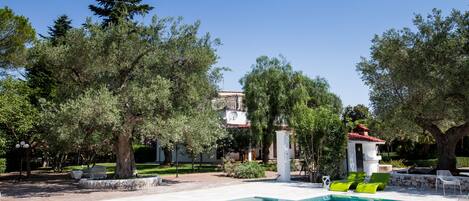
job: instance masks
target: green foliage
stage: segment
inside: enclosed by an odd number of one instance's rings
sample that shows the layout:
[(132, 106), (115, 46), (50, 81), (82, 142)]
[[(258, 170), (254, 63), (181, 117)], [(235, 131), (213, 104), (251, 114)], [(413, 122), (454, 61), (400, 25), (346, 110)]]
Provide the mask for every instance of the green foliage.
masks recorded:
[(11, 146), (22, 140), (26, 141), (31, 144), (38, 141), (40, 137), (33, 132), (33, 126), (37, 123), (39, 115), (37, 109), (30, 104), (29, 99), (29, 95), (31, 92), (25, 81), (14, 79), (10, 76), (0, 81), (0, 133), (5, 140), (1, 140), (4, 142), (6, 141), (7, 145)]
[(293, 111), (293, 115), (291, 119), (291, 125), (295, 130), (298, 140), (299, 145), (301, 146), (302, 154), (305, 160), (309, 172), (314, 173), (313, 178), (314, 180), (318, 180), (320, 175), (316, 174), (316, 172), (323, 175), (329, 175), (333, 178), (337, 178), (344, 172), (343, 163), (345, 156), (346, 141), (347, 141), (346, 135), (343, 124), (338, 115), (333, 112), (329, 109), (322, 107), (314, 109), (310, 108), (303, 104), (299, 104), (294, 107)]
[(54, 25), (52, 27), (48, 27), (49, 32), (48, 30), (49, 37), (45, 37), (45, 38), (50, 40), (54, 45), (58, 43), (62, 37), (64, 37), (69, 30), (72, 29), (71, 22), (72, 22), (67, 15), (61, 15), (54, 21)]
[(326, 80), (322, 78), (311, 79), (299, 72), (293, 72), (291, 65), (283, 59), (271, 58), (264, 56), (260, 56), (257, 60), (251, 71), (240, 80), (245, 93), (245, 102), (248, 112), (248, 119), (250, 120), (252, 133), (262, 140), (263, 154), (264, 163), (267, 163), (269, 153), (268, 148), (271, 145), (274, 134), (275, 127), (280, 123), (290, 122), (290, 117), (295, 114), (292, 112), (294, 106), (300, 103), (312, 108), (316, 107), (325, 106), (329, 107), (334, 113), (340, 113), (342, 106), (341, 100), (334, 94), (329, 92), (329, 86)]
[(424, 159), (428, 159), (435, 158), (437, 155), (437, 148), (435, 144), (418, 143), (414, 141), (410, 140), (395, 140), (397, 141), (393, 142), (397, 144), (395, 149), (398, 155), (402, 158), (408, 160)]
[(70, 99), (63, 103), (58, 108), (52, 107), (47, 107), (42, 114), (42, 123), (48, 130), (48, 134), (45, 138), (48, 143), (50, 154), (55, 157), (64, 157), (64, 153), (77, 152), (81, 153), (85, 164), (92, 164), (97, 155), (104, 155), (112, 151), (112, 143), (113, 137), (112, 132), (120, 123), (121, 115), (118, 106), (118, 100), (105, 88), (101, 88), (97, 90), (90, 89), (81, 96), (74, 99)]
[(96, 15), (103, 18), (103, 24), (107, 25), (110, 23), (117, 23), (121, 19), (131, 20), (136, 15), (143, 15), (147, 13), (154, 8), (146, 4), (141, 4), (141, 0), (96, 0), (98, 5), (89, 5), (89, 9)]
[(155, 162), (156, 160), (156, 150), (153, 148), (147, 145), (143, 145), (141, 144), (139, 145), (133, 145), (134, 155), (136, 163), (140, 163)]
[(26, 45), (34, 40), (35, 36), (35, 32), (27, 18), (23, 16), (19, 16), (14, 14), (12, 10), (7, 7), (0, 8), (0, 68), (17, 67), (25, 63), (26, 55)]
[(371, 118), (372, 118), (368, 108), (365, 105), (359, 104), (355, 106), (350, 106), (350, 105), (344, 108), (344, 111), (342, 115), (342, 118), (346, 126), (348, 132), (352, 132), (355, 127), (359, 124), (363, 124), (368, 125), (370, 122)]
[(246, 163), (242, 163), (235, 167), (234, 173), (234, 177), (239, 178), (258, 178), (265, 177), (265, 170), (259, 163), (255, 162), (244, 162)]
[(6, 159), (4, 158), (0, 158), (0, 173), (5, 173), (6, 167), (7, 166), (6, 163)]
[[(31, 101), (35, 106), (39, 106), (40, 99), (43, 99), (54, 102), (58, 101), (56, 96), (57, 86), (57, 81), (52, 75), (52, 70), (48, 64), (44, 63), (39, 61), (31, 65), (26, 68), (28, 85), (34, 90), (31, 96)], [(64, 42), (63, 38), (65, 37), (68, 31), (72, 28), (70, 20), (67, 15), (62, 15), (57, 18), (54, 22), (53, 26), (49, 28), (49, 36), (41, 36), (51, 42), (52, 45), (54, 46)]]
[(102, 26), (88, 22), (82, 28), (69, 30), (60, 43), (55, 45), (45, 41), (36, 44), (31, 52), (34, 59), (30, 66), (43, 65), (51, 69), (51, 76), (56, 80), (61, 80), (57, 85), (57, 97), (61, 98), (59, 106), (49, 103), (51, 115), (57, 118), (58, 125), (51, 124), (52, 130), (60, 137), (56, 139), (79, 138), (77, 146), (90, 147), (102, 145), (114, 146), (118, 166), (117, 177), (131, 176), (134, 165), (133, 158), (124, 158), (131, 156), (131, 139), (139, 139), (140, 135), (160, 139), (168, 144), (180, 143), (185, 144), (195, 153), (200, 153), (202, 149), (211, 149), (215, 142), (223, 133), (220, 128), (218, 117), (208, 108), (209, 98), (215, 91), (215, 85), (210, 78), (210, 72), (217, 58), (212, 47), (217, 42), (210, 40), (209, 36), (197, 37), (198, 23), (191, 25), (182, 25), (180, 20), (155, 18), (149, 26), (126, 21), (106, 26)]
[(456, 166), (456, 159), (454, 152), (456, 142), (464, 136), (469, 134), (469, 83), (467, 79), (469, 75), (469, 58), (467, 58), (469, 29), (466, 28), (469, 23), (469, 11), (462, 12), (455, 10), (448, 16), (442, 16), (441, 11), (435, 9), (426, 19), (420, 15), (416, 15), (413, 21), (416, 29), (405, 28), (401, 30), (390, 29), (372, 40), (371, 59), (364, 59), (356, 66), (366, 84), (371, 88), (370, 97), (374, 110), (380, 120), (394, 122), (393, 125), (399, 125), (399, 129), (404, 130), (412, 135), (417, 126), (431, 133), (437, 143), (440, 155), (439, 169), (449, 169), (454, 170)]
[(257, 137), (252, 134), (251, 133), (250, 129), (244, 128), (227, 128), (227, 133), (226, 138), (222, 139), (222, 141), (218, 144), (221, 144), (221, 148), (225, 149), (225, 152), (244, 152), (249, 150), (249, 145), (251, 145), (251, 147), (255, 147), (258, 143), (258, 137)]
[(195, 114), (191, 115), (191, 118), (187, 125), (189, 129), (186, 132), (184, 136), (184, 143), (187, 150), (193, 155), (198, 155), (206, 151), (214, 149), (218, 140), (223, 138), (226, 134), (226, 130), (222, 128), (222, 122), (219, 116), (215, 111), (209, 109), (205, 111), (199, 111)]
[[(291, 74), (292, 74), (291, 65), (284, 60), (281, 60), (277, 58), (270, 58), (266, 56), (262, 56), (256, 59), (256, 65), (252, 66), (252, 71), (244, 76), (241, 81), (245, 95), (245, 102), (247, 109), (247, 116), (250, 121), (252, 132), (261, 138), (263, 143), (263, 151), (267, 151), (267, 153), (264, 153), (264, 157), (268, 156), (268, 151), (273, 139), (275, 123), (278, 123), (279, 118), (287, 115), (286, 106), (288, 99), (289, 85)], [(264, 161), (268, 161), (267, 157)]]

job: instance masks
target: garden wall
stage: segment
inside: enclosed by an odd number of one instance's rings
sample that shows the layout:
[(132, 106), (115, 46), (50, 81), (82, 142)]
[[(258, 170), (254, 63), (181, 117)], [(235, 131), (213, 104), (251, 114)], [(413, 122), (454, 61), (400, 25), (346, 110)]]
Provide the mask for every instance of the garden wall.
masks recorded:
[(149, 188), (157, 186), (162, 182), (161, 178), (157, 176), (158, 177), (138, 178), (127, 179), (105, 180), (107, 179), (101, 180), (80, 179), (79, 184), (82, 188), (95, 189), (121, 189), (132, 190)]
[[(389, 185), (394, 186), (408, 187), (412, 187), (424, 189), (435, 189), (435, 185), (436, 175), (420, 174), (414, 174), (396, 173), (392, 173), (391, 175), (391, 179)], [(465, 190), (469, 190), (469, 177), (458, 177), (460, 176), (456, 177), (461, 180), (461, 186), (463, 191)], [(442, 188), (441, 182), (438, 184), (440, 189), (441, 186)]]

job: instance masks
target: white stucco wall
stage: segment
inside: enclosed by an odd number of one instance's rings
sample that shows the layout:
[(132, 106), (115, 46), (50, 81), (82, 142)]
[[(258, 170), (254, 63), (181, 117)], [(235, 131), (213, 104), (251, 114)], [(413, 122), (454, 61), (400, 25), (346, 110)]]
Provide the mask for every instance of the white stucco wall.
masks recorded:
[(364, 172), (368, 175), (370, 175), (375, 172), (378, 172), (379, 168), (379, 160), (381, 160), (381, 156), (378, 155), (377, 146), (377, 144), (383, 144), (381, 143), (364, 141), (360, 141), (350, 140), (349, 139), (347, 148), (348, 152), (348, 163), (349, 171), (357, 171), (357, 165), (355, 148), (356, 144), (362, 144), (363, 154), (363, 166)]
[(222, 115), (222, 118), (225, 119), (227, 124), (240, 125), (245, 125), (248, 123), (247, 116), (246, 112), (237, 110), (224, 110), (221, 115)]

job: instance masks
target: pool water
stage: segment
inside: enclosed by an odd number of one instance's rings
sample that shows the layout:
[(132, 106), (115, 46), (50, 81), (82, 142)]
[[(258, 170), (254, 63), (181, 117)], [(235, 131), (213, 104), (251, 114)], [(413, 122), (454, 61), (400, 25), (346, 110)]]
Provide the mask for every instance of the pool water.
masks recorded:
[[(384, 199), (372, 198), (366, 198), (353, 196), (339, 195), (326, 195), (328, 196), (324, 196), (311, 198), (300, 200), (301, 201), (397, 201), (395, 200)], [(249, 197), (251, 198), (246, 198), (234, 200), (232, 201), (292, 201), (290, 200), (278, 199), (274, 198), (258, 197)]]

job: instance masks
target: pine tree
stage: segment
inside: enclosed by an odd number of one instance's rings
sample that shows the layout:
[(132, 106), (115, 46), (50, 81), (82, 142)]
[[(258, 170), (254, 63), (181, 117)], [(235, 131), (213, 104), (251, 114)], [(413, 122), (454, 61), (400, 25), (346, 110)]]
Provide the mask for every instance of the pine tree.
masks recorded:
[(141, 4), (141, 0), (96, 0), (98, 5), (89, 5), (89, 9), (94, 12), (94, 14), (98, 16), (103, 18), (103, 25), (107, 25), (110, 23), (115, 23), (121, 18), (128, 20), (132, 20), (135, 15), (143, 15), (148, 13), (153, 7), (147, 4)]
[(48, 34), (51, 36), (47, 37), (47, 38), (51, 40), (54, 45), (56, 45), (58, 41), (59, 38), (65, 36), (66, 32), (72, 28), (71, 23), (72, 22), (68, 17), (67, 15), (61, 15), (54, 21), (54, 25), (52, 27), (48, 27), (49, 31)]
[[(58, 82), (52, 77), (51, 72), (47, 65), (44, 65), (38, 62), (27, 69), (28, 85), (35, 91), (32, 95), (31, 100), (34, 105), (39, 105), (39, 99), (43, 98), (50, 101), (55, 97), (55, 89)], [(50, 40), (53, 46), (59, 45), (60, 38), (64, 37), (71, 28), (72, 30), (71, 21), (67, 15), (61, 15), (54, 21), (54, 25), (52, 27), (48, 27), (49, 31), (47, 37), (41, 36), (44, 38)]]

